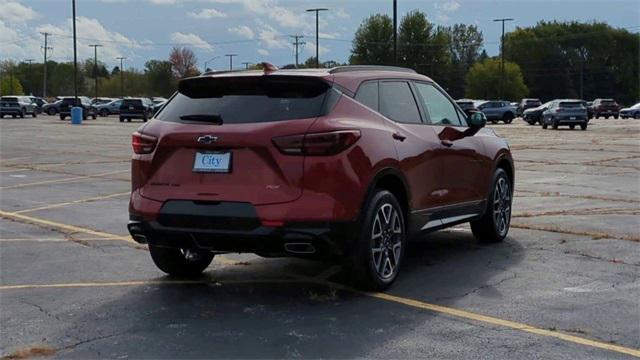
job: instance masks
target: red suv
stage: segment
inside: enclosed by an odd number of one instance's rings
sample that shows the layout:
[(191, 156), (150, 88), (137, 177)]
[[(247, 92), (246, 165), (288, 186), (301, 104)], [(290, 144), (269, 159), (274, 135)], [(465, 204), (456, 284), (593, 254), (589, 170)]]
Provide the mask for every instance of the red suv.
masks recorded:
[(150, 254), (157, 267), (171, 275), (187, 276), (201, 273), (218, 253), (247, 252), (267, 257), (290, 256), (343, 260), (358, 287), (381, 291), (396, 279), (409, 238), (468, 221), (479, 242), (500, 242), (508, 233), (515, 171), (507, 142), (485, 127), (486, 119), (479, 111), (468, 117), (434, 81), (409, 69), (374, 66), (350, 66), (318, 70), (279, 70), (266, 64), (265, 70), (218, 73), (182, 80), (178, 91), (155, 117), (133, 134), (132, 189), (128, 229), (136, 241), (149, 244)]

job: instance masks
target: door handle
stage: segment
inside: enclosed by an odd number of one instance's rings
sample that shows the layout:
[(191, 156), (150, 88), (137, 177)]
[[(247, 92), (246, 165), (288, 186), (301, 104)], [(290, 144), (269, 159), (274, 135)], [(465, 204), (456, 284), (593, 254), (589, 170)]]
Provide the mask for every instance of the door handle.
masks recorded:
[(441, 140), (441, 144), (447, 147), (451, 147), (453, 144), (454, 143), (450, 140), (445, 139)]
[(394, 132), (392, 136), (394, 139), (402, 142), (403, 141), (406, 139), (406, 136), (404, 136), (397, 132)]

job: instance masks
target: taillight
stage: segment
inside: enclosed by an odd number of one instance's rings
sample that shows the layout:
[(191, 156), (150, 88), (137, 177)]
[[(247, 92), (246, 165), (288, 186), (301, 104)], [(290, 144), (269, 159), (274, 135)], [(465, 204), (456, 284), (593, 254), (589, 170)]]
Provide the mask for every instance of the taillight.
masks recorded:
[(273, 144), (283, 153), (290, 155), (311, 155), (309, 156), (334, 155), (346, 149), (355, 143), (360, 138), (361, 134), (359, 130), (341, 130), (321, 133), (312, 133), (301, 135), (296, 135), (277, 137), (272, 139)]
[(145, 135), (138, 133), (140, 132), (136, 132), (132, 134), (132, 146), (134, 153), (139, 154), (148, 154), (152, 152), (155, 148), (157, 142), (157, 138), (149, 135)]

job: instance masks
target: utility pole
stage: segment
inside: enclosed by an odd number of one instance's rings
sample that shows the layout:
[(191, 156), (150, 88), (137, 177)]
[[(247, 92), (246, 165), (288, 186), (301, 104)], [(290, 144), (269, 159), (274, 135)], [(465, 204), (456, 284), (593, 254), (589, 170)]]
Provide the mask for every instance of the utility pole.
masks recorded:
[(251, 65), (251, 63), (249, 62), (242, 62), (243, 65), (245, 65), (245, 69), (247, 70), (249, 69), (249, 65)]
[(120, 68), (121, 86), (121, 98), (124, 98), (124, 93), (123, 70), (124, 72), (123, 65), (123, 60), (128, 58), (124, 57), (117, 57), (116, 59), (120, 60)]
[(397, 45), (397, 0), (393, 0), (393, 32), (393, 41), (394, 61), (394, 65), (398, 65), (397, 50), (398, 50)]
[(94, 64), (93, 68), (95, 83), (95, 99), (99, 98), (98, 97), (98, 72), (97, 53), (97, 49), (98, 47), (102, 47), (102, 45), (97, 44), (87, 45), (94, 48)]
[(291, 35), (289, 36), (295, 39), (292, 44), (295, 46), (295, 67), (298, 68), (299, 64), (299, 47), (300, 45), (304, 45), (305, 43), (304, 41), (300, 41), (300, 39), (304, 37), (303, 35)]
[(76, 4), (75, 0), (72, 0), (72, 7), (73, 29), (73, 41), (74, 63), (74, 77), (73, 75), (74, 83), (74, 103), (76, 107), (78, 104), (78, 96), (77, 73), (77, 48), (76, 25)]
[(229, 58), (229, 70), (232, 71), (233, 69), (233, 57), (235, 57), (239, 55), (237, 54), (225, 54), (224, 56), (230, 57)]
[[(52, 48), (48, 46), (48, 37), (50, 34), (46, 32), (43, 32), (44, 38), (44, 47), (42, 47), (44, 54), (44, 59), (43, 64), (44, 68), (43, 73), (44, 71), (43, 80), (43, 89), (42, 98), (46, 97), (47, 79), (47, 60), (48, 50), (52, 50)], [(74, 8), (75, 10), (75, 6), (74, 4)]]
[(316, 8), (312, 9), (308, 9), (305, 11), (310, 12), (315, 12), (316, 18), (316, 68), (320, 68), (319, 53), (319, 12), (322, 11), (327, 11), (330, 9), (324, 8)]
[(502, 24), (501, 46), (501, 68), (500, 89), (500, 95), (501, 101), (503, 96), (504, 80), (504, 40), (505, 26), (505, 22), (510, 21), (514, 21), (514, 19), (512, 18), (503, 18), (499, 19), (495, 19), (492, 21), (497, 22), (501, 22)]
[(28, 71), (29, 74), (27, 76), (29, 88), (29, 91), (30, 95), (33, 95), (33, 91), (31, 78), (32, 70), (32, 64), (35, 59), (26, 59), (25, 62), (27, 62), (29, 64)]

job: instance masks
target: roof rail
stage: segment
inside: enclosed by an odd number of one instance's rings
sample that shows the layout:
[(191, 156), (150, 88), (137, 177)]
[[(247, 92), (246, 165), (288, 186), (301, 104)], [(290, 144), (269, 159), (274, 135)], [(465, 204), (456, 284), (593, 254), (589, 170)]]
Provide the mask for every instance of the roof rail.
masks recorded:
[(416, 73), (414, 69), (393, 66), (375, 65), (349, 65), (347, 66), (339, 66), (329, 69), (328, 73), (334, 74), (339, 73), (361, 71), (389, 71), (411, 73)]

